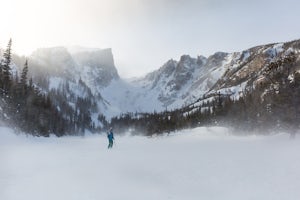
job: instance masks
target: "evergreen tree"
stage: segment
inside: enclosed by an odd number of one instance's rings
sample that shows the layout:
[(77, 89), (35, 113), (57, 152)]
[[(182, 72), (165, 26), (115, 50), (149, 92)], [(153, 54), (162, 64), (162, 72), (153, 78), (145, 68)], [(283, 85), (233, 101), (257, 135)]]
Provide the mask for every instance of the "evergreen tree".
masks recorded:
[(21, 83), (22, 85), (26, 85), (27, 84), (27, 80), (28, 68), (28, 60), (26, 59), (23, 70), (22, 69), (21, 79)]
[(10, 39), (6, 49), (3, 55), (2, 68), (2, 85), (3, 92), (6, 96), (7, 95), (10, 89), (12, 83), (11, 76), (11, 68), (10, 68), (12, 56), (11, 55), (11, 50), (12, 40)]
[(27, 88), (27, 82), (28, 66), (28, 60), (26, 59), (23, 70), (22, 70), (20, 83), (21, 87), (20, 90), (21, 88), (21, 92), (24, 96), (25, 95)]

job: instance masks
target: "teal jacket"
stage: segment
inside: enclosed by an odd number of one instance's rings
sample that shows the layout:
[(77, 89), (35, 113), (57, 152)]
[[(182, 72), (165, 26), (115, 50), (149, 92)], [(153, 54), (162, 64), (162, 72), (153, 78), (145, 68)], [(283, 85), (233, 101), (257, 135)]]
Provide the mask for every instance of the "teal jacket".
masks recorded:
[(110, 141), (114, 140), (113, 132), (112, 131), (108, 133), (107, 136), (108, 140)]

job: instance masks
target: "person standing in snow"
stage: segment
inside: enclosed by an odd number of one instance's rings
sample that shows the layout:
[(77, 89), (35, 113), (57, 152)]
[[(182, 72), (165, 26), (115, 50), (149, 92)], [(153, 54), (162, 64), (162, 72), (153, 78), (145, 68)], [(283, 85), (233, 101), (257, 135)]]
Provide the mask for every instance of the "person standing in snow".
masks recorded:
[(111, 127), (107, 134), (107, 137), (109, 142), (108, 149), (113, 147), (113, 139), (114, 141), (113, 131)]

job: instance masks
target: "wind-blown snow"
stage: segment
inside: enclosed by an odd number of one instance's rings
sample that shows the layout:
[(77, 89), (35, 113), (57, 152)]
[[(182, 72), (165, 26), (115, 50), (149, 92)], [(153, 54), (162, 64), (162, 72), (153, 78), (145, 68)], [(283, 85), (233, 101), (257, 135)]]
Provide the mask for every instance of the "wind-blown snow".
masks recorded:
[(231, 136), (226, 128), (200, 128), (178, 132), (171, 135), (151, 138), (135, 136), (116, 136), (116, 146), (111, 150), (106, 149), (107, 142), (105, 136), (99, 135), (92, 135), (84, 137), (43, 138), (19, 136), (14, 135), (10, 129), (0, 127), (0, 199), (7, 200), (92, 200), (107, 199), (111, 200), (128, 199), (132, 200), (175, 199), (197, 200), (201, 199), (212, 200), (251, 200), (294, 200), (300, 198), (300, 140), (289, 141), (287, 134), (283, 134), (267, 137), (246, 136), (242, 137)]
[(60, 84), (63, 82), (63, 79), (59, 77), (51, 77), (49, 80), (49, 90), (54, 89), (58, 89)]

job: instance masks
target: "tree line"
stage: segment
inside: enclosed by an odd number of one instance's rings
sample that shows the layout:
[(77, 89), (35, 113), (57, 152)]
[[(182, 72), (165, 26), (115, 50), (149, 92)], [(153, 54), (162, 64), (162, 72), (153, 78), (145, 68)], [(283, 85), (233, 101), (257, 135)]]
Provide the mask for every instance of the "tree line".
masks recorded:
[(12, 72), (12, 40), (10, 39), (1, 59), (0, 66), (0, 93), (2, 114), (1, 116), (1, 121), (17, 130), (39, 136), (49, 136), (50, 132), (60, 136), (66, 133), (65, 124), (68, 122), (62, 117), (57, 109), (53, 104), (49, 96), (41, 91), (40, 89), (33, 84), (32, 78), (28, 79), (28, 75), (29, 67), (28, 60), (25, 61), (24, 66), (19, 77), (18, 71)]

